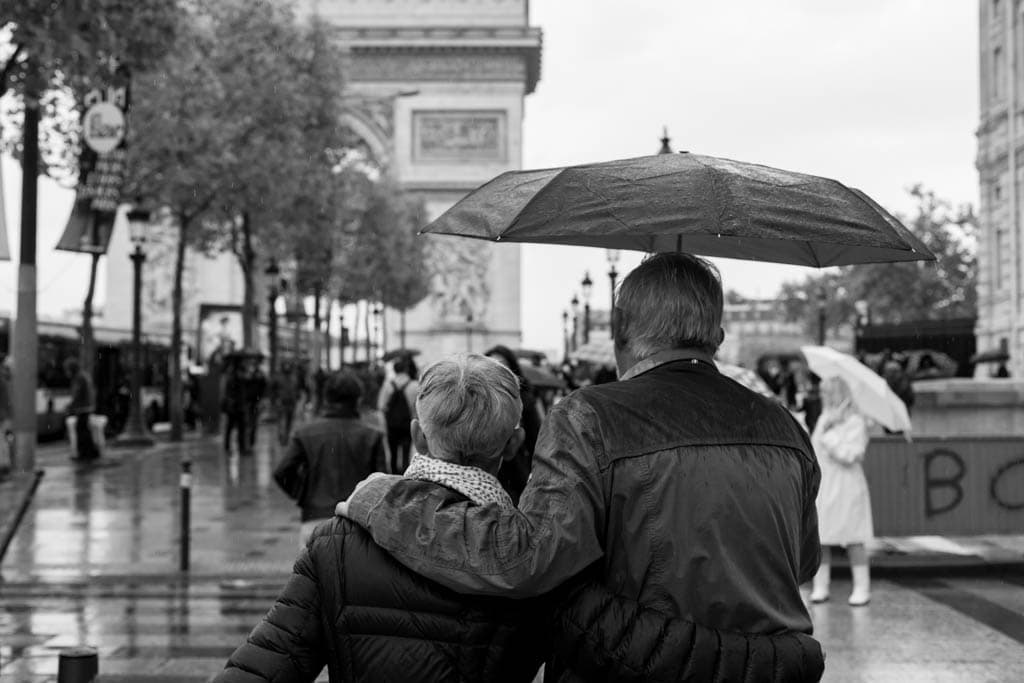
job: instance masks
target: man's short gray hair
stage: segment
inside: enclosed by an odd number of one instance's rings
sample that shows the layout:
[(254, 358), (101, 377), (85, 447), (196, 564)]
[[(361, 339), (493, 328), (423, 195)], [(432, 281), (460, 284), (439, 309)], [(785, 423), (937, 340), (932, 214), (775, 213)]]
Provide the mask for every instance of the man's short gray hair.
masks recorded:
[(615, 343), (618, 348), (628, 348), (640, 360), (663, 350), (685, 348), (695, 348), (714, 355), (721, 341), (720, 333), (723, 309), (723, 291), (717, 267), (704, 259), (686, 253), (658, 253), (648, 257), (623, 280), (615, 299), (616, 333)]
[(458, 464), (489, 468), (518, 425), (522, 414), (519, 380), (509, 369), (492, 359), (476, 354), (460, 354), (431, 364), (422, 374), (416, 405), (418, 420), (431, 448), (431, 455)]

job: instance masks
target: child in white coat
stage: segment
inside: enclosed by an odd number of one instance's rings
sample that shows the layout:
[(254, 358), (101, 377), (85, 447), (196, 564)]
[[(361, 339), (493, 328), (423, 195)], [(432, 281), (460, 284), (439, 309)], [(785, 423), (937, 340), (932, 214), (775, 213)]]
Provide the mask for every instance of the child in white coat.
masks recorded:
[(869, 424), (867, 419), (857, 411), (852, 401), (849, 387), (840, 377), (823, 380), (821, 387), (823, 410), (812, 435), (812, 442), (821, 470), (821, 484), (816, 502), (822, 551), (821, 565), (813, 581), (812, 602), (823, 602), (829, 599), (831, 546), (845, 546), (849, 557), (853, 582), (853, 589), (848, 601), (851, 606), (865, 606), (870, 600), (870, 574), (865, 544), (873, 537), (873, 525), (869, 492), (862, 465), (869, 438)]

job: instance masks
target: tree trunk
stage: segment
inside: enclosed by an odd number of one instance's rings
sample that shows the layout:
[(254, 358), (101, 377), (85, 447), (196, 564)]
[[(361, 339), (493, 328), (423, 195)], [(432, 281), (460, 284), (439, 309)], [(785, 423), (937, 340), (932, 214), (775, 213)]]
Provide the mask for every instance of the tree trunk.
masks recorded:
[(96, 357), (95, 344), (95, 338), (92, 324), (93, 312), (93, 302), (98, 265), (100, 254), (93, 253), (88, 287), (85, 299), (83, 303), (81, 334), (82, 341), (80, 362), (83, 370), (92, 376), (94, 370)]
[(382, 310), (380, 319), (381, 321), (381, 331), (380, 340), (381, 348), (380, 350), (382, 354), (386, 354), (388, 349), (388, 340), (387, 317), (387, 308), (381, 303), (380, 305)]
[(179, 240), (177, 247), (172, 298), (172, 335), (171, 339), (168, 408), (170, 423), (170, 441), (179, 441), (183, 440), (184, 420), (182, 396), (183, 392), (181, 365), (182, 337), (183, 277), (186, 255), (187, 234), (189, 221), (181, 217), (179, 225)]
[(38, 356), (36, 252), (39, 158), (39, 136), (40, 106), (38, 100), (38, 84), (33, 74), (25, 84), (24, 102), (25, 106), (23, 128), (20, 261), (18, 266), (17, 293), (17, 305), (11, 350), (13, 354), (13, 429), (15, 437), (14, 466), (16, 470), (30, 472), (34, 470), (37, 433), (36, 401)]
[(253, 278), (255, 257), (252, 241), (252, 229), (249, 212), (242, 212), (242, 232), (243, 242), (239, 260), (242, 270), (244, 287), (242, 312), (243, 316), (243, 346), (248, 349), (255, 349), (256, 312), (254, 282)]

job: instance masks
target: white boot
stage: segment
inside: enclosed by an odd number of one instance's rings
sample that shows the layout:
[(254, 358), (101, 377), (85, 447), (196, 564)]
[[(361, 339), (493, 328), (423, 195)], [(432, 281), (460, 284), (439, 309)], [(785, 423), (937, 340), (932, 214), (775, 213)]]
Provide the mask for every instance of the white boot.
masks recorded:
[(853, 589), (849, 598), (848, 603), (852, 606), (860, 606), (867, 605), (870, 600), (870, 572), (868, 563), (860, 563), (851, 565), (851, 570), (853, 582)]
[(825, 602), (829, 599), (830, 581), (830, 562), (823, 558), (818, 570), (813, 579), (813, 588), (810, 597), (811, 603), (821, 603)]

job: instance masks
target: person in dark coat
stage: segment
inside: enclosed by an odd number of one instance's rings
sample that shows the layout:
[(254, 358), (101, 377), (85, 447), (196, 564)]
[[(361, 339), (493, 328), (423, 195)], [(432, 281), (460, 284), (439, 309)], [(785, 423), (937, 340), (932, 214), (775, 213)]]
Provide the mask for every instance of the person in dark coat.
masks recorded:
[(239, 455), (250, 455), (251, 451), (248, 439), (249, 435), (248, 420), (249, 412), (248, 383), (244, 375), (246, 368), (239, 358), (229, 358), (225, 361), (226, 369), (221, 401), (221, 409), (226, 417), (223, 441), (223, 446), (226, 453), (230, 453), (232, 432), (236, 432), (237, 444)]
[(497, 345), (486, 351), (485, 356), (492, 358), (511, 370), (516, 376), (520, 384), (520, 396), (522, 404), (521, 425), (524, 430), (524, 440), (514, 459), (504, 463), (498, 473), (499, 480), (510, 493), (514, 502), (518, 502), (531, 470), (533, 453), (541, 425), (542, 420), (531, 384), (526, 378), (514, 353), (505, 346)]
[(257, 358), (247, 358), (245, 362), (246, 370), (244, 374), (245, 389), (244, 394), (245, 400), (244, 404), (247, 433), (248, 454), (252, 453), (257, 440), (259, 420), (262, 403), (267, 393), (268, 383)]
[(275, 413), (277, 425), (277, 434), (280, 445), (286, 446), (292, 433), (293, 424), (302, 389), (296, 368), (291, 361), (284, 361), (281, 366), (273, 375), (270, 386), (270, 396)]
[(68, 358), (64, 363), (65, 372), (71, 380), (71, 398), (66, 408), (68, 415), (75, 417), (75, 433), (77, 445), (77, 452), (73, 457), (81, 461), (90, 462), (100, 458), (100, 453), (93, 438), (90, 426), (90, 418), (95, 410), (96, 400), (96, 393), (92, 378), (89, 374), (82, 369), (78, 359)]
[(275, 469), (274, 478), (279, 485), (301, 507), (302, 543), (308, 538), (317, 524), (333, 516), (335, 504), (348, 496), (359, 481), (373, 473), (386, 470), (383, 432), (361, 422), (358, 406), (363, 391), (359, 379), (351, 371), (339, 371), (327, 377), (324, 383), (322, 415), (311, 422), (298, 428), (291, 438), (285, 455)]
[[(336, 518), (317, 527), (295, 564), (293, 575), (264, 619), (230, 658), (216, 683), (300, 683), (313, 682), (326, 664), (331, 681), (462, 681), (531, 682), (547, 652), (545, 625), (548, 607), (543, 599), (518, 601), (498, 598), (467, 598), (417, 575), (394, 560), (354, 523)], [(522, 439), (518, 382), (507, 370), (478, 355), (465, 372), (448, 364), (425, 374), (417, 406), (419, 418), (410, 425), (418, 454), (404, 476), (417, 477), (451, 505), (494, 503), (513, 505), (493, 476), (504, 459), (514, 455)], [(304, 428), (297, 430), (293, 444), (306, 442)], [(505, 373), (504, 381), (494, 382), (495, 373)], [(338, 499), (326, 496), (331, 502), (329, 515)], [(342, 392), (347, 381), (334, 384)]]
[[(376, 477), (358, 486), (342, 510), (412, 570), (466, 594), (530, 597), (548, 593), (596, 564), (600, 584), (615, 597), (633, 601), (667, 619), (689, 620), (702, 626), (744, 634), (812, 633), (812, 622), (799, 587), (813, 578), (821, 558), (815, 502), (821, 475), (808, 434), (783, 406), (721, 375), (712, 359), (722, 340), (723, 290), (717, 271), (705, 260), (683, 253), (661, 253), (649, 257), (624, 279), (617, 296), (616, 358), (620, 381), (579, 389), (551, 408), (538, 439), (531, 474), (517, 509), (439, 504), (436, 492), (420, 482), (391, 476)], [(567, 681), (584, 679), (583, 668), (560, 651), (550, 674)], [(648, 628), (632, 644), (649, 648), (662, 640), (659, 628)]]

